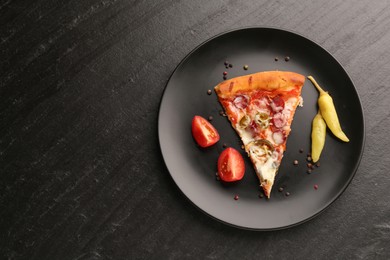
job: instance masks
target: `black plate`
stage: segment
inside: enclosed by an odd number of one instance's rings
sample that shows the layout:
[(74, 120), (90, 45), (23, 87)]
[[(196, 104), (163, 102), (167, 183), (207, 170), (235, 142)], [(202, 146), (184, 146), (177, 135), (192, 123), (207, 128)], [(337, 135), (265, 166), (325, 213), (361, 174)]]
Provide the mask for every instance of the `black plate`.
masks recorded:
[[(364, 121), (361, 103), (354, 85), (344, 69), (331, 55), (317, 44), (295, 33), (273, 28), (247, 28), (232, 31), (219, 35), (202, 44), (189, 54), (177, 67), (167, 84), (160, 106), (158, 129), (161, 150), (167, 167), (173, 179), (185, 196), (204, 212), (223, 222), (237, 227), (256, 230), (268, 230), (286, 228), (303, 222), (317, 215), (339, 197), (351, 181), (357, 169), (363, 151), (364, 141)], [(222, 72), (227, 71), (230, 78), (255, 72), (277, 70), (290, 71), (313, 76), (322, 87), (328, 91), (333, 97), (342, 127), (350, 139), (349, 143), (341, 143), (328, 131), (325, 147), (321, 156), (321, 165), (310, 174), (307, 173), (306, 156), (310, 148), (311, 121), (317, 112), (317, 91), (308, 79), (305, 83), (302, 92), (305, 106), (297, 109), (288, 141), (286, 151), (269, 200), (259, 198), (260, 190), (253, 168), (244, 151), (240, 150), (241, 144), (239, 138), (226, 118), (219, 115), (221, 107), (214, 92), (208, 96), (207, 91), (222, 81)], [(224, 143), (241, 151), (246, 161), (246, 173), (243, 180), (235, 184), (225, 185), (215, 179), (217, 160)], [(194, 115), (200, 115), (206, 118), (213, 116), (212, 124), (219, 130), (221, 140), (215, 145), (204, 150), (195, 144), (191, 134), (191, 121)], [(226, 69), (224, 64), (226, 60), (233, 64), (232, 68)], [(299, 166), (292, 165), (295, 159), (299, 161)], [(246, 64), (250, 67), (247, 71), (242, 68)], [(234, 200), (234, 195), (239, 195), (239, 200)], [(284, 61), (286, 56), (290, 57), (289, 62)], [(314, 185), (318, 185), (318, 190), (314, 189)], [(304, 149), (303, 153), (299, 152), (300, 148)], [(288, 191), (291, 196), (285, 196)], [(281, 186), (284, 190), (278, 191)]]

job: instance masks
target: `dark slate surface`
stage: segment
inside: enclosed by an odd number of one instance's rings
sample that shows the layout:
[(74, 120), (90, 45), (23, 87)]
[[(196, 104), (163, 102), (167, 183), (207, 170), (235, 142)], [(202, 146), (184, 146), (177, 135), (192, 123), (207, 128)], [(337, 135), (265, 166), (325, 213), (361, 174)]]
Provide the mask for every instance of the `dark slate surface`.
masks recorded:
[[(93, 0), (79, 1), (43, 0), (21, 1), (3, 0), (0, 4), (0, 259), (261, 259), (265, 258), (292, 259), (322, 258), (327, 259), (390, 259), (390, 253), (390, 162), (389, 113), (390, 91), (390, 4), (386, 1), (246, 1), (157, 1)], [(159, 103), (167, 80), (180, 60), (196, 46), (211, 37), (224, 31), (245, 26), (267, 26), (293, 30), (319, 43), (339, 60), (354, 81), (363, 105), (366, 121), (366, 144), (360, 167), (347, 191), (330, 207), (315, 219), (294, 228), (273, 232), (251, 232), (226, 226), (203, 214), (184, 198), (169, 176), (159, 149), (157, 130)]]

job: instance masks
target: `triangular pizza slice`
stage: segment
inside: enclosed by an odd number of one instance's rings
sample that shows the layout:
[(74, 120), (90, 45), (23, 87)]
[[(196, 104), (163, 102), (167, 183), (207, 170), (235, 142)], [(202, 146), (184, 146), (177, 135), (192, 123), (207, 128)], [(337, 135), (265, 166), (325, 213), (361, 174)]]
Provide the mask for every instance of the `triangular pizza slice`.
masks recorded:
[(269, 198), (276, 174), (277, 174), (286, 146), (287, 138), (291, 130), (291, 125), (297, 106), (302, 103), (301, 92), (305, 79), (304, 76), (293, 72), (271, 71), (266, 71), (238, 77), (223, 81), (215, 87), (215, 90), (228, 118), (244, 144), (245, 149), (253, 164), (258, 178), (266, 196)]

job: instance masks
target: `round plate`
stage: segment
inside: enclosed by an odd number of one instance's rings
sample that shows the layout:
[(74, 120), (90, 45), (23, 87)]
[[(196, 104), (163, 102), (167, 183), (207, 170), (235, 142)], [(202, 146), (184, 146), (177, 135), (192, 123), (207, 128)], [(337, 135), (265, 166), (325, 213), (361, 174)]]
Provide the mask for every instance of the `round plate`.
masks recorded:
[[(316, 43), (292, 32), (271, 28), (246, 28), (228, 32), (217, 36), (200, 45), (181, 62), (169, 79), (160, 104), (158, 131), (161, 150), (167, 167), (174, 181), (187, 198), (205, 213), (225, 223), (245, 229), (264, 230), (280, 229), (296, 225), (316, 216), (340, 196), (352, 179), (356, 171), (362, 155), (365, 137), (363, 112), (357, 92), (349, 76), (336, 59)], [(222, 108), (213, 89), (223, 78), (223, 72), (227, 71), (228, 78), (268, 70), (293, 71), (307, 76), (312, 75), (322, 87), (332, 95), (343, 130), (351, 140), (348, 144), (338, 141), (328, 130), (325, 146), (320, 159), (320, 165), (308, 175), (306, 158), (310, 148), (311, 122), (317, 111), (317, 103), (318, 93), (310, 81), (306, 80), (302, 92), (304, 106), (297, 109), (295, 115), (283, 160), (274, 184), (270, 199), (260, 198), (261, 190), (251, 162), (242, 149), (240, 140), (227, 118), (220, 115)], [(218, 157), (223, 149), (223, 143), (242, 152), (246, 162), (246, 172), (243, 180), (228, 185), (216, 180), (217, 163)], [(191, 120), (196, 115), (213, 118), (212, 123), (220, 133), (221, 139), (215, 146), (204, 149), (196, 145), (191, 133)], [(231, 68), (225, 68), (225, 60), (232, 64)], [(293, 163), (294, 159), (300, 161), (296, 167)], [(243, 69), (243, 65), (249, 65), (248, 71)], [(208, 89), (212, 89), (212, 95), (207, 94)], [(234, 200), (235, 195), (239, 196), (239, 200)], [(287, 55), (290, 59), (285, 61)], [(318, 189), (313, 188), (318, 184)]]

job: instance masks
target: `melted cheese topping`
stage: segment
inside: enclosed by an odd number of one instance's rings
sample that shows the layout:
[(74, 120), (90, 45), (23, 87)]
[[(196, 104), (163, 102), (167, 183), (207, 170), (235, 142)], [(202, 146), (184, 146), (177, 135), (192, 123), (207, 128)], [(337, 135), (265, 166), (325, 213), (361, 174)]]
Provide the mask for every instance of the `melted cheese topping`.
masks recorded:
[(276, 175), (277, 167), (275, 167), (277, 164), (276, 158), (271, 157), (264, 163), (262, 163), (258, 161), (255, 163), (256, 171), (261, 182), (267, 181), (273, 183), (274, 179)]
[[(272, 184), (277, 173), (279, 163), (283, 156), (284, 149), (279, 149), (274, 151), (272, 155), (259, 158), (255, 156), (251, 156), (251, 158), (255, 166), (256, 171), (261, 183), (266, 181)], [(241, 127), (239, 123), (241, 117), (245, 115), (244, 111), (231, 105), (232, 109), (237, 116), (238, 119), (234, 126), (236, 130), (239, 134), (245, 147), (245, 149), (249, 156), (254, 152), (259, 153), (260, 148), (256, 149), (252, 142), (261, 139), (259, 135), (255, 135), (248, 125), (246, 128)], [(278, 111), (274, 113), (281, 113), (285, 119), (285, 125), (280, 129), (289, 132), (292, 119), (292, 113), (297, 104), (300, 100), (294, 97), (291, 97), (286, 101), (283, 109), (274, 108)], [(270, 115), (271, 111), (268, 110), (267, 105), (264, 100), (262, 101), (249, 104), (249, 111), (248, 115), (251, 121), (255, 120), (256, 114), (260, 112)], [(263, 137), (275, 146), (282, 144), (284, 140), (281, 132), (275, 135), (274, 134), (269, 126), (261, 130)]]

